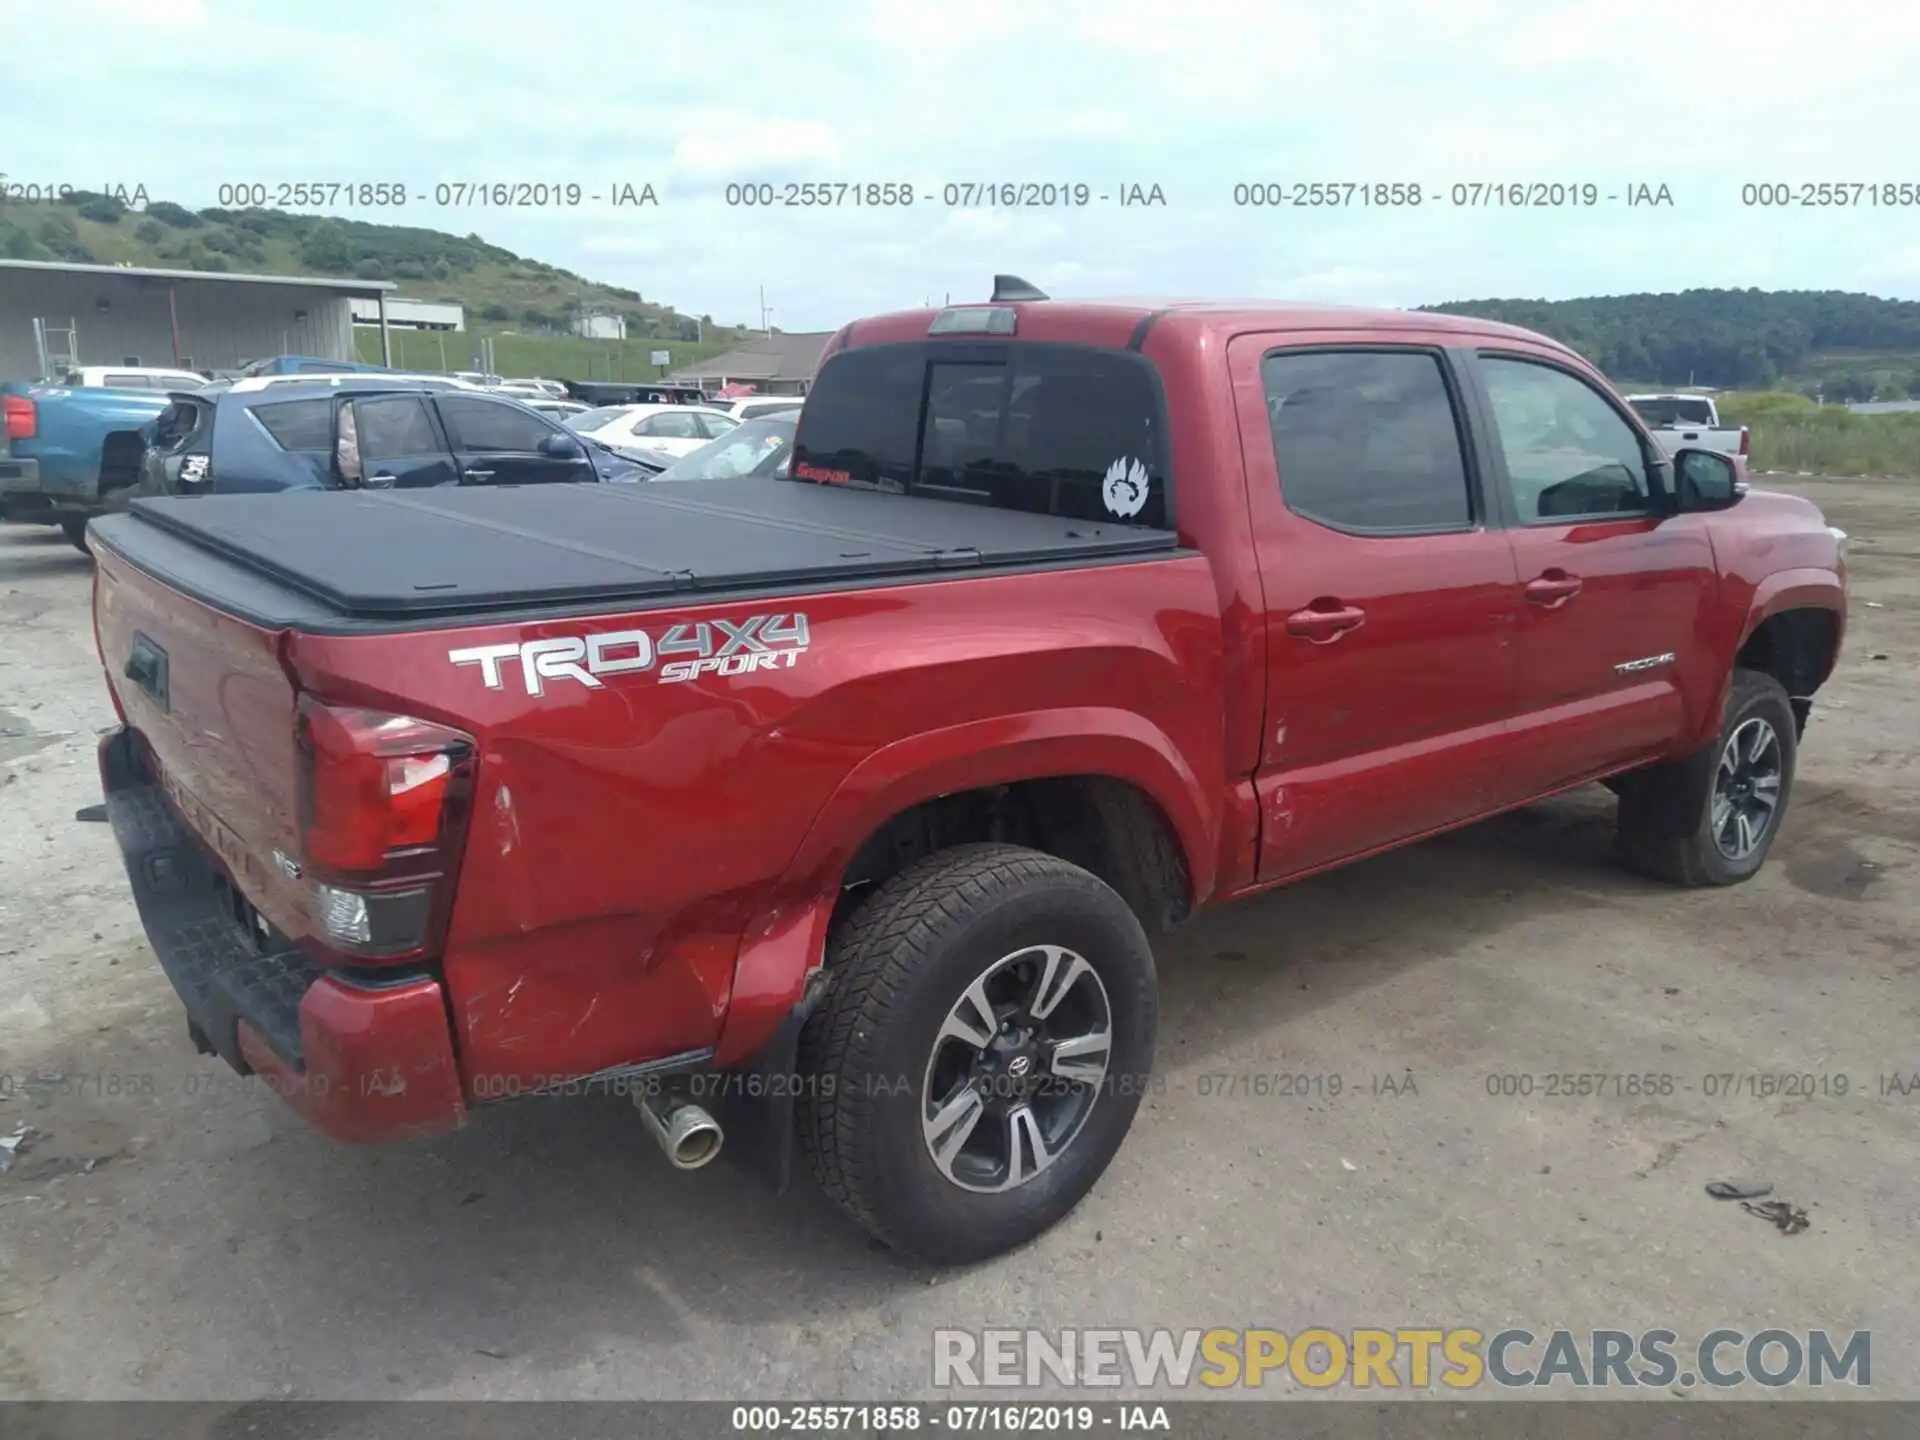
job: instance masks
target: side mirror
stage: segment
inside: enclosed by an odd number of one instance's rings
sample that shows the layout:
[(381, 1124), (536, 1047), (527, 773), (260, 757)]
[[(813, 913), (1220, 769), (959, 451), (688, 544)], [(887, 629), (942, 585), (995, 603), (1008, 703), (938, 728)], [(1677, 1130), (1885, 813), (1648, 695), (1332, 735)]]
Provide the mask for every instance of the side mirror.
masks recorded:
[(1722, 452), (1698, 448), (1682, 448), (1673, 454), (1673, 472), (1676, 489), (1677, 509), (1682, 513), (1721, 510), (1733, 505), (1745, 494), (1746, 486), (1740, 481), (1734, 461)]
[(557, 432), (547, 435), (539, 444), (539, 453), (549, 458), (562, 459), (578, 459), (585, 453), (579, 443), (566, 435)]

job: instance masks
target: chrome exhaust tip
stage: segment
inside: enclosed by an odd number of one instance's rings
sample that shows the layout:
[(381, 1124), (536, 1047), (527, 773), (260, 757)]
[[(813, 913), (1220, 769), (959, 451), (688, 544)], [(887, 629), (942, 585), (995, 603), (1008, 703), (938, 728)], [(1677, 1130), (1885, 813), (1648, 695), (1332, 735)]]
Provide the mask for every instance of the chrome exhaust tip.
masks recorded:
[(634, 1102), (648, 1128), (670, 1163), (678, 1170), (695, 1170), (704, 1167), (719, 1155), (724, 1139), (722, 1127), (703, 1107), (656, 1092), (648, 1092), (635, 1096)]

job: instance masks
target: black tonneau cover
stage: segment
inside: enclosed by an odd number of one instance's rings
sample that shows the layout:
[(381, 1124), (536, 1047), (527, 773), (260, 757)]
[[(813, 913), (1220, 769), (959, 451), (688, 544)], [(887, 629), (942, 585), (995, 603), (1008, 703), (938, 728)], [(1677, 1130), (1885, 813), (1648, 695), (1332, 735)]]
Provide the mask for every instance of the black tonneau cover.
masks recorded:
[(771, 587), (794, 587), (1146, 556), (1177, 549), (1174, 532), (1061, 518), (947, 501), (809, 484), (731, 479), (635, 485), (585, 484), (429, 488), (412, 491), (311, 491), (142, 499), (131, 506), (134, 518), (325, 604), (346, 618), (368, 621), (436, 618), (506, 607), (653, 599)]

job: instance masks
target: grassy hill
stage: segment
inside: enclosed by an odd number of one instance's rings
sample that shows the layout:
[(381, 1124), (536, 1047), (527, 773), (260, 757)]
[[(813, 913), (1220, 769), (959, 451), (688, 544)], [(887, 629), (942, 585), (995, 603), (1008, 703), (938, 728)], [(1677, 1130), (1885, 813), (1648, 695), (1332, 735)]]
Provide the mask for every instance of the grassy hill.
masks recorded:
[[(610, 379), (650, 379), (660, 372), (648, 362), (651, 350), (667, 349), (676, 368), (733, 347), (748, 331), (677, 311), (670, 303), (646, 299), (636, 290), (607, 285), (491, 244), (476, 235), (459, 236), (429, 229), (263, 209), (193, 209), (161, 200), (132, 211), (114, 197), (79, 193), (67, 204), (0, 205), (0, 257), (230, 272), (335, 276), (392, 281), (404, 298), (458, 303), (466, 309), (467, 332), (446, 337), (446, 369), (467, 369), (479, 337), (495, 338), (495, 364), (503, 373)], [(627, 317), (628, 342), (590, 341), (571, 336), (568, 326), (584, 310)], [(440, 370), (438, 339), (428, 334), (407, 334), (395, 363)], [(378, 361), (378, 332), (357, 336), (363, 358)]]

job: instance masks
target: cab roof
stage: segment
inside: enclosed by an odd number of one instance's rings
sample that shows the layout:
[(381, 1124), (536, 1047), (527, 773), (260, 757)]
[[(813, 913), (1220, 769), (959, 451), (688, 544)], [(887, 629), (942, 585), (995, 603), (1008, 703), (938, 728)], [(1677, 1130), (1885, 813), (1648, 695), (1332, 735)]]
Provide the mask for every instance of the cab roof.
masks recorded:
[[(1267, 300), (1118, 298), (1097, 300), (1034, 300), (967, 303), (889, 313), (850, 322), (826, 349), (828, 357), (840, 348), (925, 339), (936, 318), (950, 311), (993, 309), (1014, 311), (1015, 338), (1109, 346), (1127, 346), (1148, 329), (1172, 325), (1192, 339), (1207, 336), (1221, 338), (1252, 331), (1352, 331), (1379, 334), (1407, 333), (1458, 335), (1463, 340), (1521, 340), (1565, 351), (1567, 347), (1533, 331), (1495, 321), (1435, 312)], [(975, 333), (933, 337), (976, 342), (1004, 341), (1007, 336)]]

